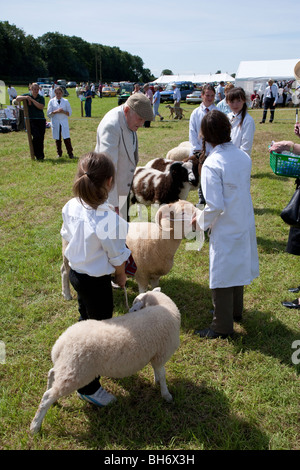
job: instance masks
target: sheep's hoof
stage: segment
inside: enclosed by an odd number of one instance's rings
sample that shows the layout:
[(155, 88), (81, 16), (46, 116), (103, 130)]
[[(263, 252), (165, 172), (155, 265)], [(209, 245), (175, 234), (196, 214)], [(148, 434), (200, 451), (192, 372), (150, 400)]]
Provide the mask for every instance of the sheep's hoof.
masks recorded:
[(69, 293), (70, 294), (65, 294), (63, 291), (62, 294), (65, 300), (69, 301), (73, 299), (72, 295)]
[(168, 403), (172, 403), (173, 399), (172, 395), (169, 393), (163, 396), (163, 397)]

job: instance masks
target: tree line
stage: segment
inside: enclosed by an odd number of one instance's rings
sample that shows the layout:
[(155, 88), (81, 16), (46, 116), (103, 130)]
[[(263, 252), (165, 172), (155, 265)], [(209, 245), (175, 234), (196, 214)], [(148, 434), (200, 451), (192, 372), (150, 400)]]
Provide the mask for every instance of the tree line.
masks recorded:
[(8, 83), (23, 83), (35, 81), (39, 77), (53, 77), (54, 80), (63, 79), (81, 82), (91, 81), (95, 82), (101, 81), (106, 82), (117, 81), (148, 82), (154, 79), (149, 69), (145, 68), (143, 61), (140, 57), (121, 50), (117, 47), (113, 47), (87, 42), (76, 36), (69, 36), (56, 32), (49, 32), (37, 38), (27, 34), (21, 29), (11, 24), (7, 21), (1, 21), (0, 26), (0, 79)]

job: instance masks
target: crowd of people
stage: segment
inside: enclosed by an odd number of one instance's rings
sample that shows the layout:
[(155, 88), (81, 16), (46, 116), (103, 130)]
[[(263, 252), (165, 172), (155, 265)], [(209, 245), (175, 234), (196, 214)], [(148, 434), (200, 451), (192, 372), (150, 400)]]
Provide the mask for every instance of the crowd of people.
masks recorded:
[[(259, 276), (259, 265), (253, 206), (250, 193), (251, 155), (255, 130), (254, 120), (248, 112), (246, 94), (242, 88), (220, 83), (217, 88), (210, 84), (203, 85), (201, 94), (202, 102), (191, 114), (189, 124), (190, 155), (198, 155), (200, 176), (199, 199), (201, 210), (191, 223), (202, 230), (209, 232), (209, 284), (211, 291), (213, 307), (212, 322), (207, 328), (195, 331), (196, 336), (208, 338), (225, 338), (233, 334), (234, 322), (242, 321), (244, 288)], [(153, 91), (146, 83), (142, 93), (137, 83), (132, 94), (123, 105), (114, 108), (107, 112), (98, 125), (95, 150), (80, 158), (73, 188), (74, 196), (63, 208), (63, 224), (61, 235), (69, 243), (65, 253), (70, 265), (70, 281), (78, 295), (78, 308), (81, 320), (90, 318), (100, 320), (111, 317), (113, 313), (113, 296), (111, 276), (114, 272), (114, 282), (124, 289), (126, 282), (125, 264), (131, 253), (126, 244), (126, 238), (128, 219), (129, 195), (134, 173), (138, 163), (139, 155), (137, 130), (143, 126), (149, 127), (156, 116), (163, 120), (159, 113), (160, 93), (157, 85)], [(58, 86), (53, 88), (54, 95), (49, 100), (47, 114), (51, 120), (52, 136), (56, 143), (57, 156), (62, 157), (62, 138), (69, 157), (74, 158), (68, 123), (68, 119), (72, 112), (69, 102), (63, 96), (63, 90)], [(33, 82), (29, 92), (13, 98), (17, 103), (27, 100), (34, 153), (38, 160), (44, 159), (43, 145), (45, 132), (44, 97), (39, 92), (39, 85)], [(99, 377), (78, 391), (81, 398), (102, 407), (114, 401), (115, 397), (103, 389)], [(300, 255), (300, 229), (291, 226), (287, 250), (289, 254)], [(101, 228), (109, 219), (117, 227), (122, 228), (123, 237), (101, 238)], [(289, 150), (300, 155), (300, 144), (287, 141), (275, 142), (269, 150), (278, 152)], [(90, 116), (90, 105), (94, 91), (86, 85), (86, 116)], [(293, 301), (282, 303), (287, 308), (300, 308), (300, 297)], [(180, 91), (174, 84), (174, 106), (180, 106)], [(269, 83), (265, 96), (267, 101), (273, 83)], [(300, 137), (300, 126), (296, 123), (295, 134)], [(291, 288), (292, 292), (300, 292), (299, 287)], [(274, 114), (271, 106), (271, 119)]]

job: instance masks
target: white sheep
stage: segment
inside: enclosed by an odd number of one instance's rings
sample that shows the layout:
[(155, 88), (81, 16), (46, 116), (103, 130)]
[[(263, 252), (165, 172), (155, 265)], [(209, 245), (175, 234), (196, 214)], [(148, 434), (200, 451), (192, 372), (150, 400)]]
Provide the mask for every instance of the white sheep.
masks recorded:
[[(147, 291), (149, 284), (154, 288), (158, 286), (160, 277), (169, 273), (173, 265), (174, 260), (174, 256), (183, 238), (187, 236), (192, 230), (191, 221), (194, 215), (200, 211), (190, 202), (180, 200), (174, 203), (166, 205), (162, 205), (157, 212), (155, 218), (155, 222), (130, 222), (127, 236), (126, 243), (130, 250), (137, 267), (135, 277), (140, 293)], [(68, 242), (62, 239), (63, 263), (61, 267), (62, 291), (63, 296), (67, 301), (72, 299), (70, 288), (69, 275), (70, 270), (68, 260), (63, 254)], [(204, 233), (199, 231), (198, 236), (201, 244), (204, 240)]]
[(143, 292), (147, 291), (149, 283), (153, 288), (159, 285), (160, 277), (169, 273), (173, 265), (174, 260), (174, 256), (183, 238), (189, 234), (192, 230), (191, 221), (193, 217), (199, 210), (190, 202), (181, 200), (174, 203), (161, 206), (157, 212), (155, 218), (155, 222), (133, 222), (129, 224), (129, 229), (126, 240), (127, 245), (131, 251), (132, 255), (137, 267), (135, 275), (135, 279), (138, 284), (139, 292)]
[(97, 376), (105, 376), (113, 378), (122, 378), (135, 374), (150, 362), (154, 370), (155, 382), (160, 384), (161, 395), (168, 402), (172, 402), (172, 396), (167, 389), (164, 365), (179, 346), (180, 320), (180, 313), (174, 302), (159, 290), (155, 290), (138, 296), (135, 300), (130, 313), (103, 321), (89, 320), (76, 323), (67, 329), (58, 339), (53, 347), (51, 355), (54, 366), (49, 370), (47, 389), (43, 396), (38, 409), (30, 427), (31, 433), (39, 432), (43, 420), (50, 406), (60, 398), (66, 396), (89, 383)]
[(166, 157), (167, 160), (178, 161), (182, 161), (188, 157), (189, 157), (190, 153), (191, 146), (189, 142), (182, 142), (182, 143), (177, 146), (178, 147), (173, 148), (167, 152)]

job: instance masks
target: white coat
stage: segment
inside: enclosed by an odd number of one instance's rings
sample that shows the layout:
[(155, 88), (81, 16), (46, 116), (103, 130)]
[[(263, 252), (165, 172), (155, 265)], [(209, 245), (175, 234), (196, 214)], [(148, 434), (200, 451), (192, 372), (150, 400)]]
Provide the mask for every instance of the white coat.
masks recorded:
[(230, 142), (215, 147), (206, 160), (202, 168), (201, 177), (202, 190), (206, 201), (206, 207), (198, 217), (197, 221), (201, 229), (205, 230), (210, 229), (210, 289), (247, 285), (259, 275), (259, 268), (254, 213), (250, 191), (251, 159), (245, 152), (235, 147), (234, 143)]
[(99, 125), (97, 131), (97, 143), (95, 148), (95, 152), (105, 152), (111, 159), (114, 164), (116, 172), (115, 184), (109, 194), (108, 202), (115, 207), (119, 207), (120, 212), (122, 207), (126, 202), (131, 186), (134, 174), (138, 161), (138, 141), (136, 132), (131, 131), (128, 127), (124, 112), (124, 106), (122, 105), (111, 110), (104, 116)]
[[(62, 139), (66, 139), (70, 137), (68, 118), (72, 113), (71, 107), (69, 102), (67, 99), (61, 98), (59, 105), (57, 98), (55, 97), (49, 101), (47, 110), (47, 114), (51, 119), (51, 126), (53, 139), (59, 140), (59, 131), (61, 125)], [(58, 110), (56, 109), (61, 108), (69, 113), (69, 115), (62, 113), (52, 114), (54, 110)]]
[(250, 157), (252, 149), (255, 130), (255, 123), (253, 117), (246, 113), (242, 126), (239, 125), (241, 121), (241, 114), (235, 116), (232, 112), (227, 115), (231, 123), (232, 128), (231, 133), (231, 139), (234, 145), (235, 145), (242, 150), (244, 150)]

